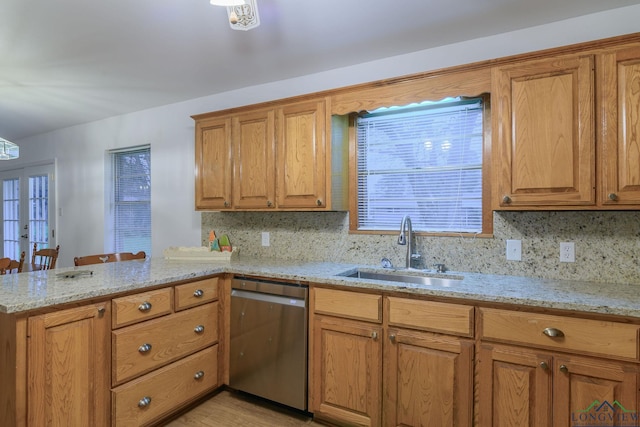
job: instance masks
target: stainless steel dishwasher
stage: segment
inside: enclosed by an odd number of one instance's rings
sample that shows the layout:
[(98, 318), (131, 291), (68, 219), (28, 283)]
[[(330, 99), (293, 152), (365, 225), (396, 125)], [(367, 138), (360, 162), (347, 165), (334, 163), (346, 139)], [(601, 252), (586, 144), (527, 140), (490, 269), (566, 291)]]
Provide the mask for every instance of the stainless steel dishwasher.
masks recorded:
[(280, 403), (303, 411), (307, 410), (307, 371), (308, 287), (300, 285), (247, 278), (237, 277), (232, 281), (230, 336), (230, 387)]

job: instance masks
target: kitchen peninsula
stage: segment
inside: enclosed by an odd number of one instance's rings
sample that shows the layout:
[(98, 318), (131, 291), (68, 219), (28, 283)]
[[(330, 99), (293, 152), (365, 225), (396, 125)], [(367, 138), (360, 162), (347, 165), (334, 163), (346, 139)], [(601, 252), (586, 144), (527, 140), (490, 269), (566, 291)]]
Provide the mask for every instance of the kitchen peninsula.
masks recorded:
[[(403, 363), (395, 347), (405, 345), (412, 349), (422, 342), (427, 348), (435, 342), (459, 349), (455, 365), (456, 386), (452, 416), (469, 421), (475, 415), (485, 426), (500, 408), (491, 408), (491, 397), (506, 385), (491, 383), (494, 361), (519, 359), (521, 365), (547, 376), (547, 385), (557, 387), (578, 387), (570, 373), (609, 378), (612, 397), (634, 410), (638, 400), (638, 331), (640, 323), (640, 298), (633, 285), (562, 281), (469, 273), (444, 273), (442, 277), (459, 277), (445, 286), (412, 284), (355, 278), (345, 275), (366, 267), (349, 264), (239, 258), (227, 264), (165, 260), (161, 258), (2, 276), (0, 280), (0, 327), (2, 331), (1, 375), (2, 379), (0, 425), (31, 425), (48, 417), (81, 417), (97, 425), (130, 425), (159, 421), (173, 412), (165, 407), (153, 414), (155, 400), (144, 394), (135, 394), (148, 382), (159, 389), (175, 383), (174, 376), (189, 371), (203, 385), (184, 401), (173, 402), (176, 410), (226, 383), (229, 287), (231, 275), (262, 277), (310, 285), (309, 410), (322, 419), (351, 423), (362, 422), (363, 412), (334, 396), (330, 402), (323, 391), (329, 381), (349, 381), (349, 378), (328, 377), (322, 368), (332, 350), (321, 338), (327, 331), (354, 327), (375, 332), (355, 339), (356, 346), (365, 343), (364, 351), (373, 351), (372, 366), (362, 367), (379, 373), (365, 413), (371, 425), (389, 425), (391, 418), (382, 420), (382, 408), (405, 398), (400, 387), (393, 396), (382, 396), (380, 384), (395, 380), (380, 374), (383, 365)], [(143, 338), (151, 333), (161, 338), (165, 333), (181, 343), (165, 343), (171, 351), (159, 364), (133, 368), (129, 358), (118, 353), (133, 335), (135, 357), (144, 357)], [(74, 400), (74, 395), (54, 394), (54, 401), (47, 401), (46, 391), (63, 382), (54, 373), (59, 372), (68, 388), (91, 384), (91, 393), (76, 391), (78, 396), (91, 396), (89, 403)], [(563, 416), (583, 408), (566, 405), (549, 396), (541, 397), (548, 406), (545, 413), (536, 408), (536, 417)], [(202, 327), (195, 337), (180, 337), (179, 325), (194, 323)], [(482, 392), (477, 409), (473, 404), (473, 381)], [(135, 396), (131, 410), (122, 408), (121, 397)], [(405, 415), (399, 408), (383, 412), (396, 420)], [(160, 311), (147, 318), (144, 301)], [(57, 347), (50, 346), (47, 335), (49, 328), (58, 328), (52, 335)], [(46, 367), (52, 360), (65, 362), (71, 366)], [(132, 411), (151, 415), (142, 423)], [(53, 409), (57, 399), (66, 399), (64, 408)], [(350, 375), (362, 375), (357, 364)], [(40, 400), (39, 412), (30, 410)], [(514, 370), (503, 375), (520, 375)]]

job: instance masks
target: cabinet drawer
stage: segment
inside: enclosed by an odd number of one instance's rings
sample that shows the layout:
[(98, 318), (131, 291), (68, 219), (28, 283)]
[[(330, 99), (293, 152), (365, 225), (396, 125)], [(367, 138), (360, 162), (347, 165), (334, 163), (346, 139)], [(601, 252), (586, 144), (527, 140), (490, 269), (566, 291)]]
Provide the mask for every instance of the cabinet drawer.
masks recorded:
[(314, 312), (320, 314), (325, 314), (329, 315), (371, 321), (381, 323), (382, 319), (382, 309), (381, 305), (382, 299), (382, 295), (367, 294), (363, 293), (320, 288), (315, 288)]
[(114, 389), (112, 393), (112, 403), (115, 426), (144, 426), (168, 414), (190, 400), (211, 390), (218, 385), (217, 370), (218, 346), (215, 345), (146, 375)]
[[(496, 309), (480, 308), (481, 318), (481, 335), (483, 339), (519, 343), (530, 346), (548, 347), (573, 352), (580, 352), (633, 359), (638, 359), (638, 325), (566, 317)], [(551, 333), (555, 331), (560, 332), (559, 336), (551, 337), (545, 334), (545, 329)]]
[(419, 329), (429, 331), (447, 333), (469, 337), (473, 336), (473, 318), (474, 308), (470, 306), (455, 304), (392, 297), (388, 297), (389, 324), (402, 327)]
[(181, 285), (175, 287), (175, 304), (176, 310), (180, 310), (192, 307), (216, 300), (218, 297), (218, 283), (219, 277), (208, 279)]
[(117, 328), (141, 321), (158, 317), (172, 312), (172, 288), (165, 288), (114, 299), (112, 301), (112, 327)]
[(167, 316), (117, 330), (112, 332), (113, 359), (112, 364), (112, 383), (115, 385), (169, 363), (179, 358), (211, 345), (218, 340), (218, 327), (217, 323), (218, 309), (218, 301)]

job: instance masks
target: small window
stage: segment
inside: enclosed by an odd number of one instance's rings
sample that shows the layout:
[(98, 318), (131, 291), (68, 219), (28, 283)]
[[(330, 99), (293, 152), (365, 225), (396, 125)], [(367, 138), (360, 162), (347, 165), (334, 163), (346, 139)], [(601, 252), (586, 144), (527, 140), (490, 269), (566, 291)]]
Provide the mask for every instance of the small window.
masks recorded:
[(112, 181), (111, 179), (110, 229), (111, 248), (105, 248), (117, 252), (132, 252), (145, 251), (149, 257), (151, 253), (151, 200), (150, 147), (145, 146), (110, 152)]
[(357, 170), (357, 231), (378, 231), (397, 230), (404, 214), (411, 217), (414, 231), (430, 233), (483, 233), (483, 150), (484, 129), (483, 98), (464, 99), (456, 98), (433, 102), (426, 102), (405, 107), (383, 108), (356, 116)]

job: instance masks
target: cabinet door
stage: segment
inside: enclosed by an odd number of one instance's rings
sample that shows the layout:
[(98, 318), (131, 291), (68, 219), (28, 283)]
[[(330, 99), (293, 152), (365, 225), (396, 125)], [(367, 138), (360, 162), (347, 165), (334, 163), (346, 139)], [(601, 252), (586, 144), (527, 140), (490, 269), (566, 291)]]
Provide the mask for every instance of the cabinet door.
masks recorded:
[(376, 325), (321, 316), (316, 316), (314, 320), (313, 391), (314, 395), (312, 400), (315, 407), (310, 409), (319, 417), (350, 425), (367, 426), (380, 426), (382, 357), (381, 327)]
[[(477, 417), (479, 426), (488, 427), (551, 427), (552, 417), (551, 410), (552, 390), (551, 359), (549, 355), (532, 350), (506, 346), (495, 346), (487, 344), (482, 344), (479, 354), (478, 371), (478, 412)], [(564, 427), (570, 425), (565, 422)]]
[(389, 329), (385, 348), (385, 373), (384, 380), (385, 388), (384, 411), (385, 426), (430, 426), (435, 427), (472, 425), (473, 394), (473, 356), (474, 342), (470, 340), (430, 333), (393, 329)]
[(569, 56), (525, 63), (493, 69), (492, 83), (494, 91), (492, 102), (493, 109), (495, 182), (494, 205), (497, 209), (525, 207), (582, 206), (595, 204), (595, 162), (593, 56)]
[(196, 126), (195, 151), (196, 166), (195, 175), (195, 189), (196, 209), (227, 209), (231, 207), (231, 184), (232, 178), (231, 153), (231, 118), (216, 118), (197, 121)]
[(275, 180), (274, 161), (275, 145), (274, 114), (273, 110), (268, 110), (244, 114), (234, 117), (233, 122), (234, 176), (233, 193), (234, 207), (242, 209), (265, 209), (275, 207)]
[(89, 305), (32, 317), (28, 321), (29, 340), (28, 345), (28, 426), (108, 426), (110, 417), (110, 307), (109, 303)]
[(277, 127), (278, 141), (277, 152), (278, 208), (326, 208), (327, 184), (326, 185), (327, 172), (326, 134), (327, 124), (324, 100), (314, 101), (294, 104), (278, 109), (278, 123)]
[(554, 426), (561, 427), (572, 425), (587, 425), (595, 419), (599, 421), (598, 425), (604, 426), (623, 425), (636, 425), (637, 418), (638, 402), (638, 369), (636, 365), (609, 360), (569, 356), (556, 356), (554, 363)]
[(598, 97), (601, 101), (600, 106), (603, 134), (603, 141), (601, 147), (601, 172), (600, 198), (602, 205), (620, 208), (629, 208), (640, 205), (640, 89), (640, 46), (603, 54), (599, 64), (602, 77)]

